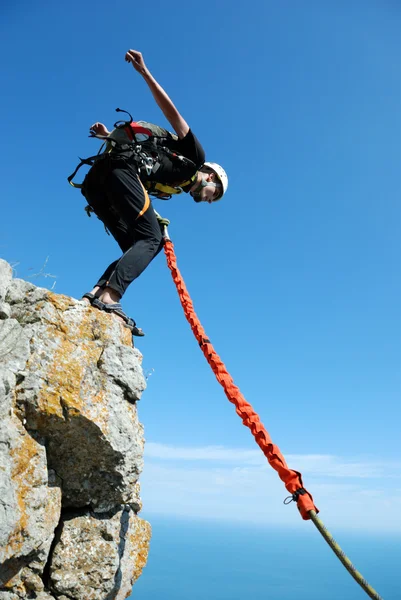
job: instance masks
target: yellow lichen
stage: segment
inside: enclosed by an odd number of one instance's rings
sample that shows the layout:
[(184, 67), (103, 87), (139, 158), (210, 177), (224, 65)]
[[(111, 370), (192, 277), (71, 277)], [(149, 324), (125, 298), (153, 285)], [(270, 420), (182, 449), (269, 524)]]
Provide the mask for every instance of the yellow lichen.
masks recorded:
[[(96, 366), (103, 350), (103, 345), (109, 341), (113, 334), (113, 317), (90, 307), (83, 308), (81, 321), (77, 319), (79, 312), (75, 312), (75, 321), (70, 320), (66, 311), (77, 304), (70, 298), (48, 292), (48, 299), (56, 310), (57, 322), (50, 322), (47, 326), (47, 334), (52, 341), (54, 349), (51, 360), (42, 377), (50, 383), (41, 389), (38, 397), (39, 411), (45, 419), (54, 416), (63, 418), (63, 408), (68, 410), (69, 414), (84, 412), (85, 401), (88, 395), (94, 393), (85, 382), (85, 374), (88, 368)], [(105, 390), (107, 382), (104, 376), (104, 381), (96, 395), (92, 396), (93, 404), (97, 406), (96, 415), (90, 416), (99, 418), (107, 428), (107, 409), (105, 409)], [(130, 330), (121, 326), (121, 342), (132, 347)], [(27, 370), (36, 361), (39, 357), (33, 357), (28, 361)], [(42, 419), (38, 419), (39, 428)]]
[(18, 438), (18, 445), (10, 449), (10, 457), (12, 462), (11, 477), (14, 483), (14, 487), (20, 515), (18, 523), (9, 538), (8, 545), (9, 555), (11, 556), (19, 553), (23, 545), (29, 523), (28, 522), (27, 503), (29, 500), (29, 493), (40, 475), (37, 468), (40, 458), (38, 455), (42, 450), (40, 445), (29, 435), (22, 431), (21, 426), (21, 434)]
[(133, 571), (132, 578), (133, 582), (139, 578), (147, 562), (150, 542), (152, 532), (150, 523), (137, 517), (135, 520), (136, 524), (133, 543), (136, 551), (133, 557)]

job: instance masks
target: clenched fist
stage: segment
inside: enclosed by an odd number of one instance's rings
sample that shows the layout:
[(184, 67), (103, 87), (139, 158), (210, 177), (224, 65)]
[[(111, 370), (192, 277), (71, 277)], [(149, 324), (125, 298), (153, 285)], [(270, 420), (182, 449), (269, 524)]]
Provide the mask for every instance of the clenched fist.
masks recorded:
[(125, 60), (133, 65), (134, 69), (140, 73), (144, 75), (147, 71), (147, 69), (142, 56), (142, 53), (138, 51), (130, 49), (131, 50), (128, 50), (125, 56)]

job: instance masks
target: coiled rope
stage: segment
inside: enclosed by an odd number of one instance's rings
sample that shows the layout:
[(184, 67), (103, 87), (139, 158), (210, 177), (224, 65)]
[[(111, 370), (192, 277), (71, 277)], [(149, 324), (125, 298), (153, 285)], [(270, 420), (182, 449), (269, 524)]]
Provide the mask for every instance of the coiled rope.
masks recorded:
[(235, 405), (236, 411), (245, 426), (249, 428), (259, 446), (270, 464), (277, 472), (291, 496), (284, 501), (287, 505), (287, 500), (296, 502), (300, 513), (304, 520), (311, 520), (351, 575), (370, 597), (376, 600), (383, 600), (379, 594), (371, 587), (356, 569), (317, 516), (318, 510), (314, 504), (312, 496), (303, 486), (301, 474), (289, 468), (278, 447), (274, 445), (268, 433), (261, 422), (259, 417), (234, 383), (224, 364), (214, 349), (201, 324), (195, 312), (194, 307), (178, 267), (173, 245), (165, 227), (164, 232), (164, 249), (168, 266), (171, 272), (185, 316), (207, 361), (215, 374), (217, 380), (222, 386), (229, 401)]

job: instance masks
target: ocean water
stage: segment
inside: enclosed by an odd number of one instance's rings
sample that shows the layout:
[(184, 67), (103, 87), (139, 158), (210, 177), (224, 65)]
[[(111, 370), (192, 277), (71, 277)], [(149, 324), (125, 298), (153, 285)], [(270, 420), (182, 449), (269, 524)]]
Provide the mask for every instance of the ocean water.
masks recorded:
[[(159, 517), (148, 517), (153, 529), (149, 559), (141, 577), (135, 585), (131, 598), (135, 600), (246, 600), (251, 597), (269, 600), (362, 600), (369, 597), (349, 574), (312, 524), (308, 522), (303, 523), (304, 528), (295, 530), (232, 524), (209, 521), (178, 520)], [(359, 571), (385, 600), (401, 600), (401, 536), (345, 532), (335, 532), (336, 539)]]

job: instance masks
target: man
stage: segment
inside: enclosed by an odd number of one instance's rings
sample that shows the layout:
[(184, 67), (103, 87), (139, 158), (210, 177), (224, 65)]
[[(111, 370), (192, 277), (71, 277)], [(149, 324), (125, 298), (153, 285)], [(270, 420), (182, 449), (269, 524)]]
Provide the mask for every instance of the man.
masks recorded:
[(125, 60), (133, 65), (134, 69), (142, 75), (158, 105), (177, 135), (171, 136), (170, 153), (161, 152), (157, 159), (157, 171), (145, 173), (139, 169), (137, 161), (121, 150), (129, 140), (127, 128), (117, 128), (110, 133), (105, 125), (97, 122), (90, 127), (90, 134), (107, 140), (110, 149), (92, 166), (85, 179), (82, 191), (90, 206), (116, 240), (123, 252), (123, 256), (108, 267), (91, 292), (83, 295), (93, 306), (119, 316), (132, 331), (134, 335), (145, 335), (136, 327), (135, 322), (124, 313), (120, 301), (130, 283), (140, 275), (163, 247), (162, 229), (143, 183), (152, 187), (152, 182), (182, 187), (182, 191), (189, 192), (195, 201), (212, 203), (220, 199), (227, 189), (228, 182), (226, 172), (216, 163), (205, 163), (205, 154), (201, 145), (165, 91), (154, 78), (145, 64), (141, 53), (130, 49), (125, 56)]

